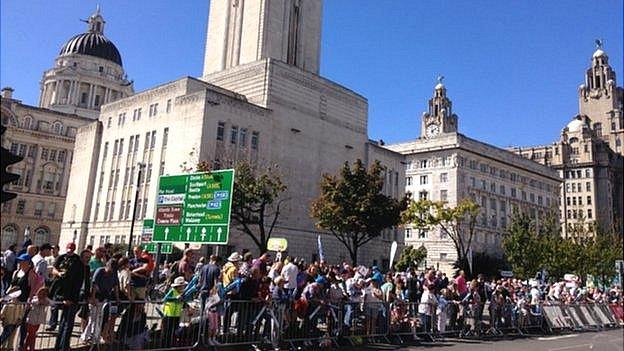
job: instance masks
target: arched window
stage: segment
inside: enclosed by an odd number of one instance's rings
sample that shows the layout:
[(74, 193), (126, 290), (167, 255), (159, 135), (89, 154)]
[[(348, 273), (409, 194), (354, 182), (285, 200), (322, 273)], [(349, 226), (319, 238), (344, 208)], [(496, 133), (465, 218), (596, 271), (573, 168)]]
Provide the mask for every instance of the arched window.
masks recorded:
[(61, 122), (57, 121), (53, 123), (52, 132), (56, 134), (62, 134), (63, 130), (63, 126)]
[(5, 251), (10, 245), (15, 244), (17, 243), (17, 239), (18, 233), (17, 226), (13, 224), (5, 225), (2, 229), (2, 237), (0, 243), (1, 248), (0, 250)]
[(50, 239), (50, 232), (48, 228), (44, 227), (40, 227), (35, 230), (32, 238), (33, 242), (33, 244), (39, 246), (45, 243), (49, 243)]
[(24, 129), (31, 129), (32, 127), (32, 117), (28, 115), (27, 115), (22, 119), (22, 123), (21, 127)]

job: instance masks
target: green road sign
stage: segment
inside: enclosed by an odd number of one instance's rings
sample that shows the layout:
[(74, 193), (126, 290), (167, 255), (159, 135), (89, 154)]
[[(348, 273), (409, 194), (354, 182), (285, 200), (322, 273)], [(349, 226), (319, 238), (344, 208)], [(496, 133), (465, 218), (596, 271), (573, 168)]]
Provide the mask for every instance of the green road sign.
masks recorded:
[(234, 170), (218, 170), (218, 171), (170, 176), (161, 176), (159, 180), (158, 198), (156, 204), (156, 216), (152, 242), (176, 242), (214, 244), (226, 245), (228, 241), (231, 206), (231, 199), (233, 192)]
[[(141, 247), (145, 250), (152, 254), (156, 254), (157, 250), (157, 247), (158, 243), (150, 242), (152, 243), (145, 243), (141, 244)], [(161, 254), (171, 254), (173, 249), (173, 243), (161, 243)]]

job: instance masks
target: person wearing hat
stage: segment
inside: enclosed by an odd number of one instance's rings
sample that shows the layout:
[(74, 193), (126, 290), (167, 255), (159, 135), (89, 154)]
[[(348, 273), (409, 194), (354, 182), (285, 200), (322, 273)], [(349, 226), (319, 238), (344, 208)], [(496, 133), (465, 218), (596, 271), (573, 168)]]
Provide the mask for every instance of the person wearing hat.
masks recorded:
[(187, 284), (183, 276), (176, 277), (171, 285), (171, 288), (163, 299), (164, 304), (163, 309), (164, 319), (163, 317), (161, 332), (161, 343), (160, 347), (165, 348), (169, 348), (176, 343), (172, 343), (175, 337), (175, 331), (179, 324), (184, 303), (182, 300), (182, 294)]
[(242, 257), (238, 252), (234, 252), (227, 258), (228, 262), (224, 266), (222, 272), (223, 276), (222, 278), (223, 286), (226, 287), (237, 278), (238, 274), (237, 274), (240, 266)]

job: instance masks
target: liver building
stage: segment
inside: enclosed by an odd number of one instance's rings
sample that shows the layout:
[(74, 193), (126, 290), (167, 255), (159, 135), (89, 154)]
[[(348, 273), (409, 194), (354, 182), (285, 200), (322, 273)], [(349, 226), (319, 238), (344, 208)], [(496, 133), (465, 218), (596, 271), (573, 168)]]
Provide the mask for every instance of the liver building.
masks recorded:
[(607, 53), (603, 51), (601, 42), (597, 41), (598, 47), (592, 56), (590, 67), (586, 70), (584, 83), (580, 85), (578, 90), (579, 112), (561, 131), (560, 139), (549, 145), (517, 148), (513, 150), (525, 157), (550, 166), (557, 170), (564, 181), (561, 187), (559, 202), (560, 220), (564, 236), (592, 235), (597, 232), (614, 231), (623, 233), (624, 203), (624, 164), (622, 143), (624, 138), (624, 89), (617, 86), (615, 73), (610, 65)]

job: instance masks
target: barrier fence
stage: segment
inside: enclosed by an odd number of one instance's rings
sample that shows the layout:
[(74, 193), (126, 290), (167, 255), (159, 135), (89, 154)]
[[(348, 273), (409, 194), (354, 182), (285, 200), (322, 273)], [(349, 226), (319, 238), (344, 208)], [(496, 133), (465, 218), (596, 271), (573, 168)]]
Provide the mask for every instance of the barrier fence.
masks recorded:
[[(159, 302), (137, 301), (84, 303), (73, 305), (56, 304), (48, 306), (0, 302), (0, 350), (11, 350), (18, 344), (30, 345), (32, 350), (96, 349), (105, 350), (187, 350), (199, 347), (247, 345), (264, 346), (275, 349), (302, 346), (330, 347), (346, 344), (355, 345), (377, 341), (400, 343), (411, 341), (432, 341), (449, 336), (464, 338), (481, 338), (508, 335), (538, 335), (571, 331), (587, 331), (624, 326), (621, 304), (550, 304), (530, 305), (489, 302), (485, 305), (442, 302), (435, 304), (422, 304), (399, 301), (391, 303), (379, 302), (338, 302), (310, 301), (305, 304), (289, 302), (245, 301), (226, 301), (206, 309), (199, 299), (172, 307)], [(46, 320), (38, 327), (31, 323)]]

